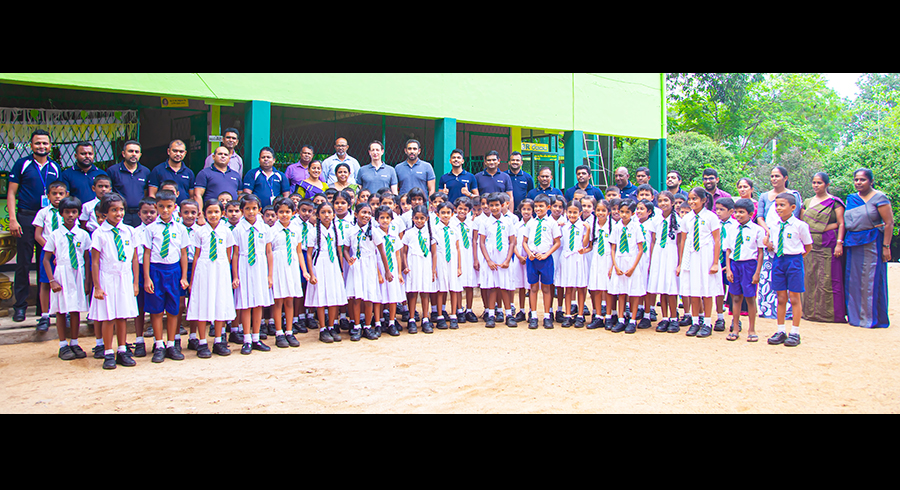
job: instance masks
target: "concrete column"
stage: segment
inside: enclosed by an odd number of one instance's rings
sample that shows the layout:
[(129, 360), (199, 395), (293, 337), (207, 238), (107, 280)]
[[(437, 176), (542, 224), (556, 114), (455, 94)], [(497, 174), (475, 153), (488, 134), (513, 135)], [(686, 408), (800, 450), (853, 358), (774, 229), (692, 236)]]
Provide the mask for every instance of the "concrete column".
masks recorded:
[(435, 120), (435, 142), (433, 167), (436, 179), (435, 188), (443, 175), (451, 170), (449, 160), (452, 150), (456, 148), (457, 126), (457, 120), (454, 118), (443, 118)]
[(563, 181), (558, 184), (560, 189), (563, 190), (576, 184), (575, 169), (584, 163), (584, 159), (586, 156), (584, 148), (584, 135), (583, 131), (565, 131), (563, 136), (564, 150), (564, 158)]
[(658, 191), (666, 190), (666, 176), (667, 172), (666, 155), (666, 138), (661, 139), (649, 140), (649, 160), (648, 167), (650, 170), (651, 178), (650, 183), (652, 187)]
[(244, 161), (244, 172), (259, 166), (259, 153), (262, 148), (270, 145), (271, 109), (271, 103), (266, 101), (260, 101), (255, 100), (247, 102), (245, 119), (246, 123), (243, 137), (244, 139), (244, 153), (242, 157)]

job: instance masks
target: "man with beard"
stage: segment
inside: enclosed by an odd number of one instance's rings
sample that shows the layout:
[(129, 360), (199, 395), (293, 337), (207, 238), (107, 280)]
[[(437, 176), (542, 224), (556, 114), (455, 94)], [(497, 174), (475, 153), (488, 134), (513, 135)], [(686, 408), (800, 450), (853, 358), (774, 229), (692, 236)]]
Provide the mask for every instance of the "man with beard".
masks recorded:
[(95, 194), (92, 189), (92, 185), (95, 178), (100, 175), (107, 175), (106, 172), (98, 168), (94, 163), (95, 154), (93, 144), (89, 142), (78, 142), (75, 148), (75, 166), (64, 169), (59, 180), (66, 183), (69, 189), (69, 196), (76, 197), (84, 203), (90, 201), (95, 198)]
[(672, 193), (676, 197), (682, 197), (687, 202), (687, 193), (681, 189), (681, 185), (683, 180), (681, 175), (678, 171), (672, 170), (667, 173), (666, 182), (667, 190)]
[(715, 209), (715, 203), (717, 199), (724, 197), (733, 197), (728, 193), (723, 191), (717, 187), (719, 180), (718, 175), (716, 170), (711, 168), (704, 169), (702, 178), (704, 189), (711, 195), (711, 199), (707, 199), (706, 206), (709, 210), (714, 211)]
[(536, 196), (541, 194), (552, 195), (563, 195), (562, 191), (552, 186), (553, 175), (551, 167), (545, 166), (538, 171), (538, 186), (533, 189), (528, 193), (527, 198), (534, 200)]
[(567, 189), (565, 193), (565, 197), (567, 201), (571, 201), (573, 199), (575, 191), (578, 189), (584, 190), (587, 195), (594, 197), (594, 199), (598, 201), (604, 198), (603, 192), (598, 188), (590, 184), (590, 167), (586, 165), (579, 165), (576, 169), (575, 173), (577, 181), (575, 185)]
[(522, 170), (523, 158), (520, 152), (515, 151), (510, 154), (508, 164), (508, 168), (506, 172), (512, 181), (513, 185), (513, 211), (517, 211), (519, 203), (526, 198), (528, 193), (534, 189), (534, 180), (531, 175)]
[(337, 182), (337, 177), (335, 173), (336, 166), (340, 163), (346, 163), (350, 169), (350, 183), (356, 183), (356, 179), (360, 166), (357, 160), (348, 154), (349, 146), (348, 141), (342, 137), (336, 140), (334, 145), (335, 153), (321, 162), (322, 170), (320, 180), (324, 180), (329, 185)]
[(167, 180), (171, 180), (177, 183), (178, 187), (178, 195), (175, 202), (180, 205), (181, 202), (189, 198), (194, 187), (195, 181), (195, 175), (193, 171), (183, 163), (186, 153), (186, 144), (181, 140), (177, 139), (170, 142), (167, 151), (168, 157), (167, 161), (156, 166), (150, 173), (148, 181), (148, 195), (154, 198), (160, 186), (160, 183)]
[(123, 196), (126, 201), (126, 211), (123, 220), (128, 226), (137, 227), (142, 223), (139, 214), (139, 202), (145, 197), (150, 171), (147, 167), (140, 164), (141, 150), (141, 144), (134, 140), (130, 140), (125, 143), (122, 153), (123, 161), (108, 168), (108, 174), (112, 182), (113, 191)]
[(400, 195), (407, 193), (410, 190), (417, 187), (427, 192), (426, 198), (435, 192), (435, 174), (431, 164), (420, 159), (421, 145), (416, 139), (411, 139), (406, 142), (405, 152), (407, 156), (406, 160), (395, 165), (395, 169), (399, 185), (398, 191)]
[(50, 135), (46, 130), (38, 129), (31, 134), (32, 155), (18, 159), (10, 169), (7, 199), (7, 205), (9, 217), (9, 231), (17, 240), (16, 268), (14, 279), (14, 289), (15, 299), (13, 321), (20, 322), (25, 320), (25, 311), (30, 290), (29, 271), (36, 256), (34, 219), (38, 211), (49, 204), (47, 193), (47, 185), (61, 178), (61, 170), (58, 164), (50, 159), (51, 145)]
[[(220, 146), (226, 147), (229, 151), (229, 158), (227, 166), (236, 172), (240, 175), (243, 175), (243, 162), (242, 158), (235, 150), (236, 147), (239, 141), (239, 134), (237, 129), (233, 128), (226, 128), (223, 132), (223, 138)], [(214, 164), (214, 152), (207, 157), (204, 164), (204, 168), (208, 168)]]
[(477, 183), (474, 175), (463, 168), (464, 160), (464, 156), (462, 150), (458, 149), (453, 149), (450, 157), (451, 171), (443, 175), (440, 180), (439, 186), (441, 190), (448, 195), (448, 201), (453, 204), (459, 197), (463, 197), (473, 198), (479, 194)]

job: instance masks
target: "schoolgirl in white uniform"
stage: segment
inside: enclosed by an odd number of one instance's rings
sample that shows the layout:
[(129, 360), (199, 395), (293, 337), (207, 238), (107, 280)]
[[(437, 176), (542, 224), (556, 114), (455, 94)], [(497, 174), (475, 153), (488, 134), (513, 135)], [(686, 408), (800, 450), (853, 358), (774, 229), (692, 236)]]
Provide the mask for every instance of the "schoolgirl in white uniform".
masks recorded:
[(437, 269), (436, 246), (427, 207), (423, 205), (411, 209), (413, 226), (405, 232), (402, 240), (405, 252), (405, 266), (407, 299), (410, 310), (410, 318), (407, 329), (408, 333), (417, 333), (418, 329), (415, 321), (416, 297), (420, 295), (423, 309), (422, 320), (422, 329), (424, 333), (432, 333), (433, 329), (429, 321), (429, 294), (437, 291), (435, 283), (437, 276)]
[[(449, 328), (458, 329), (458, 315), (459, 297), (463, 289), (460, 279), (462, 274), (461, 257), (462, 253), (460, 229), (454, 225), (455, 218), (453, 205), (448, 202), (441, 202), (436, 206), (435, 213), (439, 220), (437, 224), (431, 228), (435, 233), (435, 249), (437, 272), (435, 283), (437, 294), (437, 304), (443, 306), (448, 292), (450, 296), (451, 311)], [(448, 328), (447, 322), (443, 315), (439, 315), (435, 326), (440, 329)]]
[(460, 263), (462, 274), (459, 279), (466, 297), (466, 309), (463, 308), (461, 293), (457, 313), (457, 323), (474, 322), (478, 320), (472, 309), (474, 289), (479, 286), (478, 272), (474, 266), (474, 254), (477, 249), (477, 228), (471, 213), (473, 205), (472, 200), (467, 197), (463, 196), (454, 201), (456, 215), (453, 221), (454, 225), (460, 232)]
[(612, 232), (609, 238), (611, 246), (613, 271), (611, 277), (609, 292), (616, 295), (618, 300), (618, 311), (622, 311), (624, 316), (626, 298), (630, 302), (631, 310), (631, 317), (627, 325), (621, 320), (610, 330), (616, 333), (624, 331), (628, 333), (636, 333), (636, 322), (635, 318), (640, 298), (646, 294), (644, 279), (639, 274), (639, 263), (643, 253), (643, 235), (640, 230), (639, 223), (633, 214), (636, 209), (637, 205), (632, 199), (623, 199), (619, 205), (620, 222), (613, 226)]
[[(276, 323), (276, 346), (282, 348), (299, 346), (299, 342), (294, 335), (293, 324), (295, 298), (302, 298), (303, 294), (302, 276), (300, 266), (300, 262), (303, 258), (301, 249), (302, 231), (301, 221), (292, 219), (295, 205), (290, 198), (282, 197), (275, 200), (274, 207), (278, 221), (270, 228), (273, 235), (272, 242), (273, 264), (272, 282), (273, 299), (272, 316)], [(282, 328), (281, 311), (284, 311), (287, 325)]]
[(650, 265), (648, 285), (648, 295), (660, 295), (661, 311), (662, 318), (655, 331), (660, 332), (678, 333), (679, 329), (677, 309), (679, 290), (679, 277), (676, 273), (682, 256), (685, 230), (683, 221), (678, 215), (674, 208), (674, 195), (668, 191), (661, 191), (656, 198), (660, 212), (656, 225), (655, 240)]
[[(636, 213), (636, 218), (644, 238), (642, 249), (643, 253), (639, 264), (638, 273), (642, 279), (645, 292), (649, 281), (649, 272), (651, 257), (654, 252), (653, 247), (655, 243), (656, 228), (660, 217), (655, 212), (655, 207), (651, 201), (647, 200), (641, 200), (637, 202)], [(637, 328), (644, 329), (651, 327), (651, 318), (645, 314), (656, 304), (655, 295), (645, 294), (638, 307), (637, 319), (638, 323)]]
[[(234, 287), (237, 282), (233, 280), (231, 267), (234, 238), (227, 221), (223, 219), (225, 207), (218, 200), (206, 200), (204, 210), (205, 224), (196, 228), (191, 234), (192, 246), (194, 250), (194, 259), (189, 300), (187, 306), (186, 319), (190, 322), (213, 322), (215, 338), (212, 352), (220, 356), (227, 356), (231, 353), (223, 336), (224, 322), (234, 320), (236, 316), (234, 297)], [(207, 358), (208, 345), (203, 337), (198, 350), (198, 357)]]
[(252, 194), (245, 194), (241, 199), (242, 218), (232, 231), (236, 249), (233, 255), (233, 274), (238, 280), (237, 286), (234, 290), (235, 309), (240, 313), (244, 336), (241, 354), (250, 354), (252, 350), (269, 351), (270, 347), (261, 342), (259, 334), (262, 318), (262, 308), (274, 304), (271, 289), (273, 280), (272, 229), (262, 220), (259, 198)]
[[(393, 211), (388, 206), (382, 206), (377, 209), (375, 218), (379, 226), (373, 230), (373, 237), (378, 236), (377, 240), (383, 243), (384, 258), (377, 261), (379, 274), (382, 279), (379, 284), (378, 299), (375, 312), (381, 312), (383, 307), (388, 307), (388, 323), (382, 322), (386, 332), (393, 337), (399, 335), (399, 329), (395, 322), (396, 320), (397, 305), (406, 300), (406, 295), (403, 275), (401, 273), (403, 262), (402, 250), (403, 246), (399, 235), (391, 232), (395, 220)], [(376, 327), (375, 332), (376, 336), (380, 336), (381, 328)]]
[(562, 327), (583, 327), (585, 319), (582, 315), (582, 310), (585, 302), (586, 290), (588, 281), (586, 263), (584, 255), (589, 249), (589, 234), (588, 225), (581, 220), (582, 208), (580, 201), (574, 199), (568, 203), (565, 214), (566, 220), (561, 229), (561, 248), (563, 249), (558, 266), (560, 281), (557, 285), (566, 289), (566, 300), (563, 304), (570, 304), (577, 300), (576, 316), (574, 318), (567, 310)]
[[(381, 258), (379, 245), (383, 245), (383, 238), (373, 233), (374, 224), (372, 218), (372, 207), (366, 202), (358, 204), (355, 209), (356, 224), (351, 227), (347, 235), (348, 246), (343, 250), (348, 264), (346, 287), (346, 293), (349, 299), (350, 337), (351, 341), (358, 341), (363, 336), (371, 340), (377, 339), (377, 335), (371, 326), (374, 321), (373, 310), (373, 304), (380, 302), (378, 271), (377, 263)], [(362, 317), (361, 312), (364, 317), (362, 324), (362, 330), (355, 326), (355, 320)]]
[[(307, 261), (300, 264), (308, 284), (306, 292), (306, 307), (317, 308), (318, 320), (320, 324), (319, 333), (319, 340), (328, 343), (341, 341), (339, 326), (338, 308), (347, 304), (347, 296), (341, 268), (341, 259), (346, 241), (341, 241), (337, 227), (334, 221), (334, 207), (326, 201), (319, 204), (316, 210), (316, 227), (309, 233), (307, 243)], [(329, 326), (325, 322), (325, 311), (326, 307), (333, 324)]]
[(722, 288), (721, 272), (718, 259), (720, 248), (720, 234), (721, 222), (715, 213), (707, 209), (705, 203), (712, 197), (702, 188), (698, 187), (691, 190), (688, 195), (688, 204), (692, 210), (684, 217), (685, 243), (681, 262), (679, 290), (686, 303), (690, 299), (692, 312), (699, 315), (699, 321), (690, 326), (687, 332), (688, 336), (708, 337), (712, 330), (711, 318), (713, 298), (719, 294)]
[[(590, 231), (591, 235), (591, 251), (589, 255), (593, 256), (588, 277), (588, 287), (594, 306), (599, 305), (606, 301), (610, 278), (609, 273), (612, 265), (609, 238), (612, 227), (612, 221), (609, 217), (609, 202), (605, 200), (599, 200), (595, 206), (594, 215)], [(596, 314), (587, 328), (591, 330), (605, 325), (606, 313), (601, 309), (600, 315)]]
[[(101, 213), (106, 215), (105, 221), (92, 235), (91, 255), (94, 290), (93, 299), (89, 308), (88, 318), (96, 322), (102, 322), (103, 340), (105, 345), (103, 369), (115, 369), (116, 365), (131, 366), (137, 365), (126, 347), (126, 320), (138, 316), (136, 297), (138, 292), (138, 266), (136, 250), (139, 241), (134, 229), (122, 222), (125, 214), (125, 200), (119, 193), (109, 193), (101, 200), (100, 209)], [(117, 338), (118, 349), (114, 356), (111, 347), (114, 330)]]

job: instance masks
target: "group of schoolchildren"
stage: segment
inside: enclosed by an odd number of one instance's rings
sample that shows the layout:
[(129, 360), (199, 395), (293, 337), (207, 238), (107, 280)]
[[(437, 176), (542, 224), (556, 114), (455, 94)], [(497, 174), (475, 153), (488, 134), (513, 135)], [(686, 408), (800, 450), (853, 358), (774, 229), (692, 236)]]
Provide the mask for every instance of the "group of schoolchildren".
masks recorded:
[[(748, 341), (757, 341), (755, 297), (765, 247), (776, 253), (772, 287), (787, 294), (795, 281), (803, 281), (802, 256), (812, 247), (808, 226), (791, 214), (797, 204), (791, 194), (778, 195), (775, 206), (783, 223), (770, 239), (752, 220), (753, 201), (720, 197), (710, 211), (708, 192), (696, 187), (684, 197), (639, 186), (635, 199), (621, 198), (614, 186), (600, 202), (578, 189), (568, 203), (562, 195), (544, 194), (520, 202), (514, 214), (509, 194), (500, 192), (449, 202), (442, 191), (427, 197), (418, 187), (399, 197), (386, 188), (377, 193), (330, 190), (307, 200), (295, 193), (264, 207), (256, 195), (225, 193), (201, 204), (187, 198), (179, 202), (176, 182), (164, 180), (155, 196), (141, 200), (139, 227), (124, 225), (125, 202), (104, 174), (92, 182), (96, 198), (86, 204), (69, 195), (65, 182), (51, 182), (47, 194), (50, 203), (34, 218), (39, 242), (43, 245), (40, 272), (42, 312), (55, 314), (62, 360), (87, 357), (78, 344), (79, 312), (87, 311), (96, 335), (94, 358), (103, 360), (103, 369), (136, 365), (134, 357), (146, 357), (145, 334), (150, 336), (152, 362), (185, 359), (181, 348), (182, 314), (191, 328), (187, 348), (201, 358), (230, 355), (229, 343), (240, 344), (242, 354), (271, 350), (263, 341), (274, 334), (277, 348), (300, 346), (295, 334), (318, 328), (320, 342), (339, 342), (345, 329), (351, 341), (401, 335), (403, 321), (409, 334), (426, 333), (479, 321), (472, 309), (474, 289), (480, 287), (486, 328), (501, 322), (512, 328), (525, 321), (530, 329), (538, 329), (537, 298), (543, 295), (543, 328), (560, 326), (634, 333), (660, 319), (655, 331), (674, 333), (687, 326), (687, 336), (705, 337), (725, 329), (724, 298), (728, 287), (734, 310), (728, 340), (738, 340), (742, 325), (738, 317), (746, 297), (749, 312)], [(769, 344), (799, 345), (799, 318), (788, 336), (780, 307), (778, 329)], [(126, 343), (126, 320), (135, 319), (135, 342)], [(593, 305), (592, 319), (585, 303), (589, 294)], [(151, 327), (145, 330), (144, 312), (150, 313)], [(714, 300), (718, 319), (711, 320)], [(210, 350), (206, 331), (215, 340)], [(118, 351), (111, 348), (115, 333)], [(518, 290), (519, 310), (513, 305)]]

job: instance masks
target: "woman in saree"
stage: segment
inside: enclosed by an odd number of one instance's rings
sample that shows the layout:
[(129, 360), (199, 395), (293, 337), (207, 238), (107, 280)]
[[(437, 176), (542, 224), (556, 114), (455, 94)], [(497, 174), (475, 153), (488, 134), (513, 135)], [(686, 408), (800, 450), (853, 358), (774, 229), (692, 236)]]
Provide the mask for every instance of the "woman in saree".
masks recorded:
[(830, 178), (823, 172), (818, 172), (812, 179), (812, 185), (815, 195), (804, 202), (801, 217), (809, 226), (813, 242), (811, 252), (804, 257), (805, 283), (805, 291), (803, 295), (803, 319), (817, 322), (844, 323), (846, 312), (844, 294), (842, 253), (845, 230), (844, 225), (844, 203), (838, 198), (828, 193)]
[(322, 172), (322, 167), (321, 162), (317, 160), (314, 160), (309, 163), (308, 170), (309, 176), (304, 180), (300, 182), (296, 192), (302, 196), (303, 198), (312, 199), (318, 194), (323, 193), (328, 189), (328, 185), (320, 180), (319, 177)]
[(887, 328), (890, 324), (888, 316), (887, 263), (891, 259), (890, 242), (893, 235), (894, 219), (890, 201), (884, 193), (873, 188), (874, 178), (872, 171), (868, 169), (860, 169), (854, 172), (853, 180), (857, 193), (848, 196), (844, 217), (846, 232), (843, 245), (845, 256), (845, 296), (847, 303), (847, 318), (850, 325), (868, 328)]
[[(767, 239), (767, 244), (776, 238), (770, 231), (776, 229), (780, 220), (775, 210), (775, 199), (778, 194), (785, 192), (793, 194), (797, 203), (802, 203), (802, 198), (798, 191), (788, 189), (788, 170), (781, 166), (775, 166), (770, 173), (770, 182), (774, 190), (760, 194), (757, 206), (756, 222), (766, 231)], [(774, 319), (777, 317), (777, 292), (772, 288), (771, 281), (775, 253), (766, 249), (760, 275), (760, 281), (757, 295), (758, 307), (758, 317)], [(786, 312), (786, 319), (792, 319), (792, 309), (789, 302)], [(794, 217), (800, 218), (801, 206), (797, 206), (794, 211)]]

